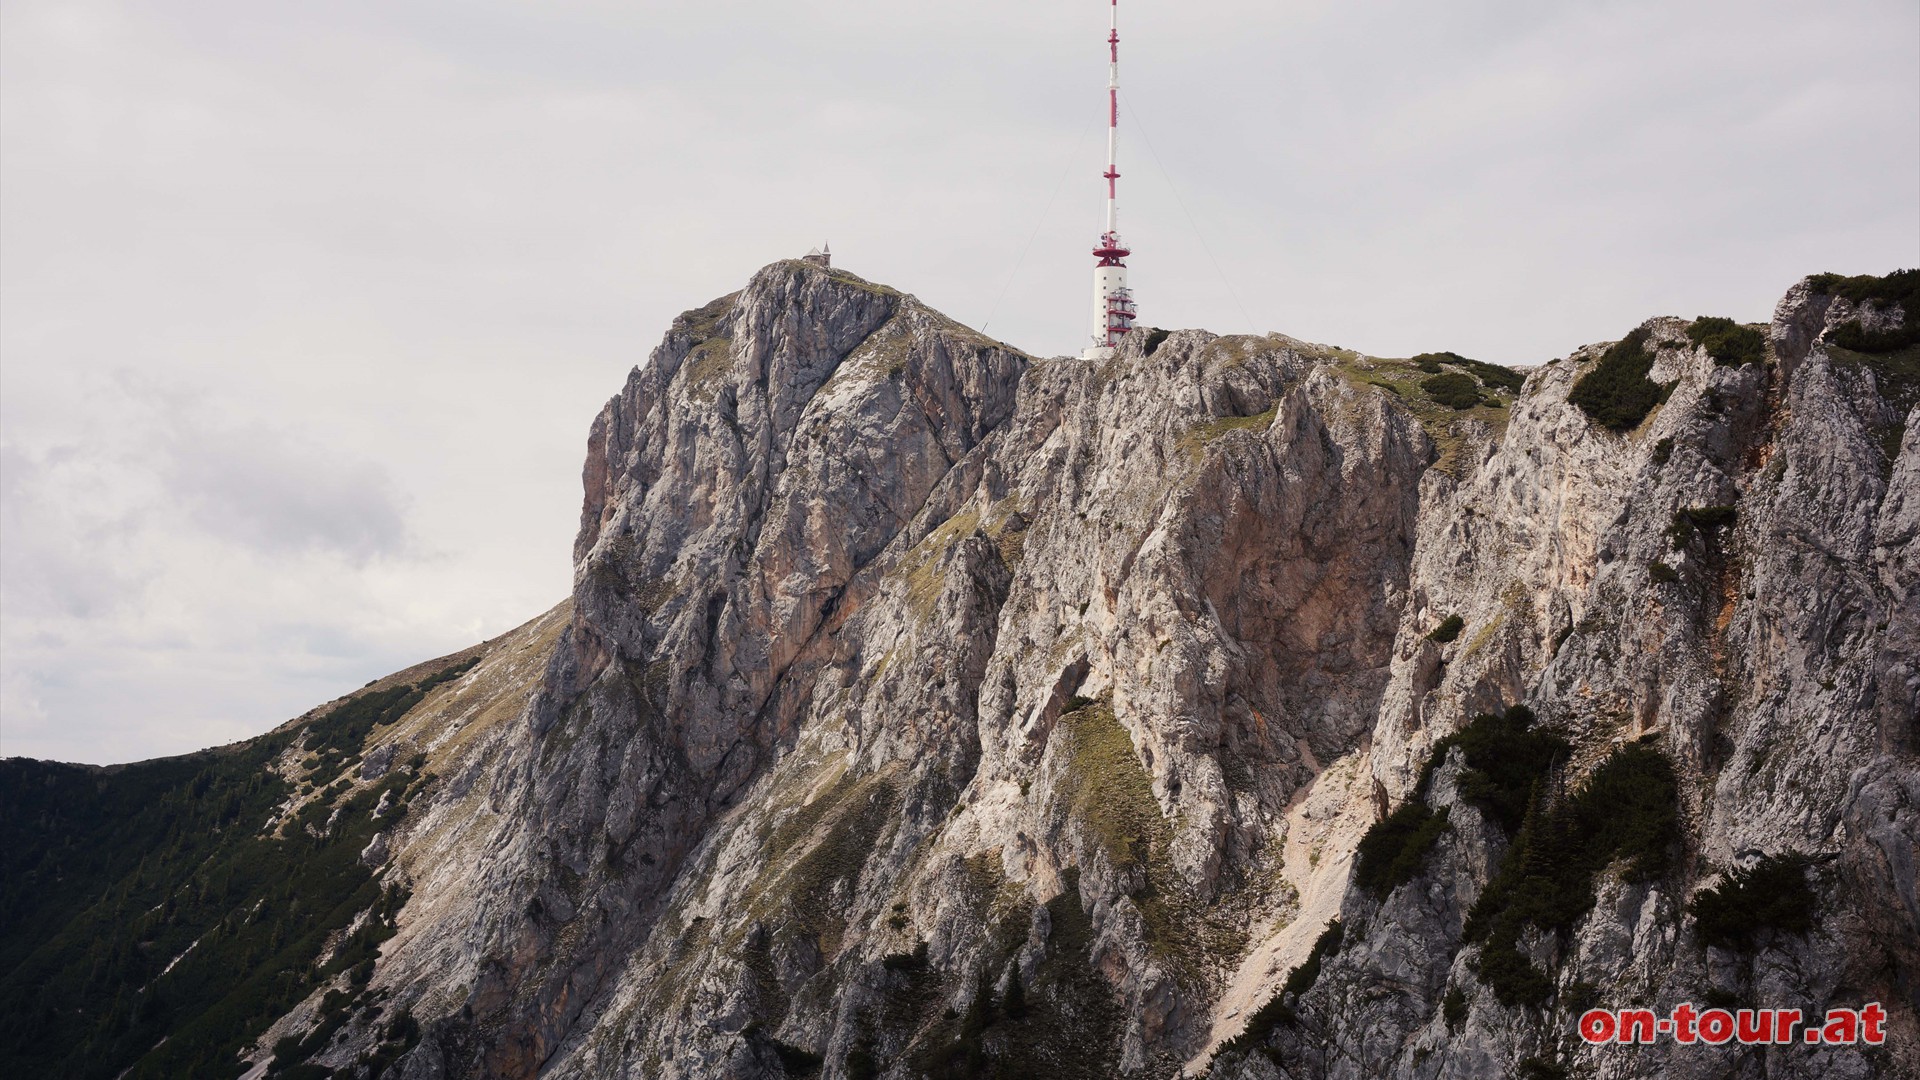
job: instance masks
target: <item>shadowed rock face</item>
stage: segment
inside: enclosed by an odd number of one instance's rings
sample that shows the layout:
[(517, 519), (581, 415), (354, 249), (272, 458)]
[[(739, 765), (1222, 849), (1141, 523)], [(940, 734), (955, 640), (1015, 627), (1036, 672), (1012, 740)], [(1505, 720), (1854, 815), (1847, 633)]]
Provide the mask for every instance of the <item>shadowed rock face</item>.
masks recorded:
[[(1496, 407), (1444, 410), (1411, 391), (1410, 368), (1280, 337), (1138, 336), (1111, 362), (1038, 361), (847, 273), (789, 261), (764, 268), (744, 290), (683, 316), (592, 425), (572, 601), (496, 646), (480, 667), (489, 698), (459, 707), (434, 699), (383, 739), (427, 750), (442, 786), (379, 849), (414, 892), (372, 981), (424, 1023), (423, 1040), (392, 1068), (402, 1077), (722, 1077), (990, 1075), (1481, 1076), (1564, 1058), (1607, 1075), (1724, 1076), (1723, 1049), (1575, 1050), (1570, 988), (1603, 1003), (1698, 1001), (1712, 987), (1761, 1005), (1887, 1002), (1903, 1052), (1768, 1050), (1767, 1076), (1873, 1075), (1913, 1048), (1920, 787), (1911, 755), (1920, 687), (1912, 538), (1920, 526), (1920, 426), (1857, 359), (1822, 344), (1853, 306), (1799, 286), (1780, 305), (1768, 364), (1718, 366), (1670, 319), (1647, 323), (1667, 402), (1625, 436), (1593, 425), (1566, 397), (1603, 346), (1544, 367)], [(1656, 882), (1603, 874), (1594, 907), (1568, 938), (1534, 943), (1560, 1006), (1507, 1009), (1476, 982), (1462, 924), (1509, 842), (1461, 791), (1459, 757), (1443, 763), (1424, 794), (1451, 817), (1420, 869), (1382, 899), (1347, 884), (1360, 834), (1411, 797), (1434, 744), (1478, 714), (1523, 701), (1573, 748), (1558, 782), (1573, 787), (1617, 745), (1651, 735), (1678, 773), (1684, 851)], [(1733, 862), (1788, 850), (1818, 855), (1819, 924), (1743, 957), (1700, 946), (1683, 911), (1688, 894)], [(1275, 991), (1336, 914), (1348, 931), (1286, 1027), (1208, 1059)], [(1738, 516), (1676, 549), (1674, 511), (1717, 506)], [(372, 1042), (352, 1026), (323, 1063), (346, 1066)], [(1428, 636), (1450, 614), (1463, 625), (1446, 643)]]

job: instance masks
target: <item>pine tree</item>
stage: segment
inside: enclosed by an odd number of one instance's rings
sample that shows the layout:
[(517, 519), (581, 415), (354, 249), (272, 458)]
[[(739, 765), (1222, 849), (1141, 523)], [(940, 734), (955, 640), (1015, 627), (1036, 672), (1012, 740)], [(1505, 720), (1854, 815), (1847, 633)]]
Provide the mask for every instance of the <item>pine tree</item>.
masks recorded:
[(1022, 1020), (1027, 1016), (1027, 1000), (1017, 961), (1012, 967), (1007, 990), (1002, 1002), (1002, 1011), (1009, 1019)]

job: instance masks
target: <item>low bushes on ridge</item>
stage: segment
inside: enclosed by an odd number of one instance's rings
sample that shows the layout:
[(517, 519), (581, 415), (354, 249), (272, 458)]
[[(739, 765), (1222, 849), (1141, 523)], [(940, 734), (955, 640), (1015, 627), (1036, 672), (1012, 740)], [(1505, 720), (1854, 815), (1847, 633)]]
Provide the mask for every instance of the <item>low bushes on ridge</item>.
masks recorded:
[(1685, 334), (1692, 342), (1705, 348), (1710, 356), (1718, 364), (1737, 367), (1749, 363), (1765, 362), (1767, 339), (1763, 332), (1755, 328), (1741, 325), (1728, 318), (1701, 316), (1686, 328)]
[(1903, 310), (1903, 322), (1898, 326), (1887, 330), (1867, 331), (1856, 317), (1829, 332), (1828, 339), (1839, 347), (1862, 353), (1883, 353), (1896, 351), (1920, 343), (1920, 269), (1907, 269), (1881, 276), (1863, 275), (1849, 277), (1830, 273), (1815, 275), (1808, 280), (1816, 294), (1840, 297), (1858, 304), (1899, 305)]
[(1646, 346), (1651, 333), (1644, 327), (1637, 328), (1607, 350), (1596, 364), (1575, 382), (1568, 399), (1595, 421), (1612, 430), (1626, 431), (1638, 426), (1653, 409), (1666, 400), (1673, 384), (1657, 384), (1647, 377), (1656, 357)]

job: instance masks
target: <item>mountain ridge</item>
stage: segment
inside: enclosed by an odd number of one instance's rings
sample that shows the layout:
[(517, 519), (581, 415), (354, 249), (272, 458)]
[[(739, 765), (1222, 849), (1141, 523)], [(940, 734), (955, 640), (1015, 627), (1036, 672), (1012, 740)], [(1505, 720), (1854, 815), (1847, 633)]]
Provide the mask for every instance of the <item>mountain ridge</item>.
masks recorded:
[[(374, 895), (323, 933), (304, 964), (311, 986), (255, 1036), (251, 1076), (1484, 1075), (1488, 1070), (1577, 1067), (1617, 1075), (1720, 1076), (1727, 1056), (1701, 1047), (1583, 1048), (1564, 1014), (1573, 1001), (1740, 994), (1763, 1005), (1884, 997), (1905, 1048), (1765, 1051), (1768, 1075), (1890, 1075), (1914, 1044), (1912, 536), (1920, 513), (1910, 347), (1899, 292), (1813, 277), (1788, 292), (1753, 357), (1737, 330), (1665, 317), (1514, 378), (1450, 353), (1400, 362), (1265, 335), (1138, 334), (1113, 361), (1037, 360), (840, 270), (784, 261), (679, 320), (594, 421), (588, 445), (573, 597), (517, 631), (406, 670), (274, 730), (272, 825), (319, 847), (351, 841)], [(1515, 907), (1481, 904), (1510, 852), (1531, 843), (1491, 813), (1472, 718), (1529, 705), (1535, 728), (1569, 747), (1541, 814), (1573, 812), (1579, 788), (1642, 742), (1674, 775), (1669, 867), (1650, 880), (1608, 859), (1557, 889), (1593, 902), (1560, 931)], [(1805, 935), (1774, 935), (1748, 952), (1699, 945), (1686, 903), (1750, 853), (1831, 855), (1814, 880), (1822, 913)], [(1581, 383), (1645, 407), (1620, 433), (1569, 403)], [(316, 731), (357, 701), (370, 713), (360, 742), (315, 750)], [(1369, 853), (1393, 837), (1381, 830), (1418, 816), (1384, 878)], [(171, 1075), (159, 1049), (129, 1075)]]

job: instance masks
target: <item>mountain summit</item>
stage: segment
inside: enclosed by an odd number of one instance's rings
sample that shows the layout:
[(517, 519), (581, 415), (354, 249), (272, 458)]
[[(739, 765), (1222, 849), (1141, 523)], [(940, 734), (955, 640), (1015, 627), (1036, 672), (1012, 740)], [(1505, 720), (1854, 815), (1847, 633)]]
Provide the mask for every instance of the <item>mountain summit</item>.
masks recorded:
[[(1920, 275), (1807, 279), (1785, 295), (1769, 327), (1661, 317), (1524, 374), (1443, 352), (1392, 361), (1285, 338), (1138, 329), (1109, 360), (1036, 359), (841, 269), (789, 260), (683, 317), (592, 423), (572, 597), (505, 637), (395, 675), (236, 748), (105, 771), (14, 760), (0, 764), (6, 878), (0, 1069), (11, 1075), (471, 1078), (1372, 1077), (1919, 1075), (1920, 611), (1913, 539), (1920, 530)], [(1752, 1007), (1885, 1006), (1885, 1045), (1584, 1045), (1575, 1024), (1585, 1009), (1683, 1004)]]

